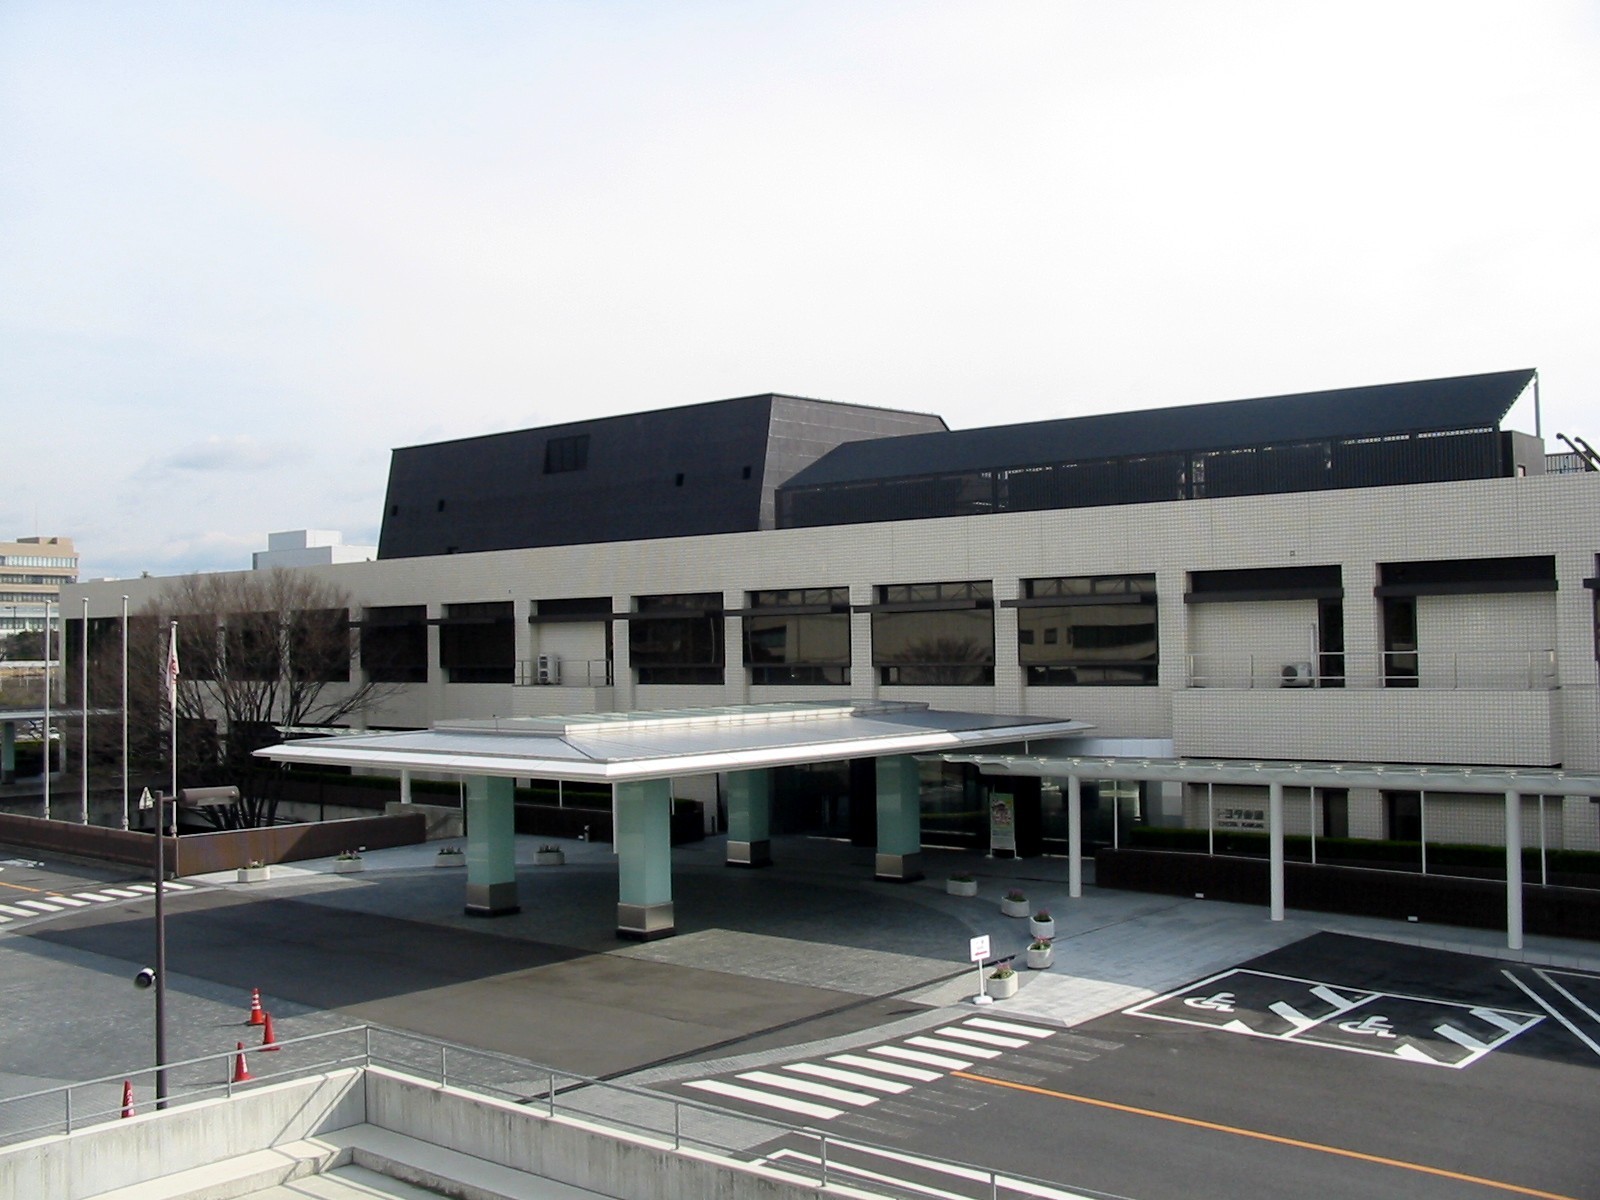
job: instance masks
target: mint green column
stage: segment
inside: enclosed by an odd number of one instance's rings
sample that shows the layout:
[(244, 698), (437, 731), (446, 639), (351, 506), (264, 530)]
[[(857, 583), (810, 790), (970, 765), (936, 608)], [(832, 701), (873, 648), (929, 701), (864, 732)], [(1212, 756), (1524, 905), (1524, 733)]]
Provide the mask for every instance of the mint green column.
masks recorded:
[(671, 789), (669, 779), (614, 784), (615, 840), (619, 869), (619, 900), (617, 912), (617, 934), (624, 939), (645, 941), (671, 936), (675, 931), (671, 885)]
[(15, 774), (15, 721), (2, 721), (0, 725), (0, 784), (9, 784), (14, 782)]
[(513, 779), (506, 777), (469, 776), (465, 779), (467, 834), (467, 861), (468, 879), (465, 911), (469, 915), (487, 917), (513, 914), (520, 911), (515, 872), (513, 790)]
[(728, 833), (727, 838), (726, 863), (731, 866), (762, 867), (771, 865), (770, 840), (771, 772), (766, 770), (730, 772), (727, 781)]
[(875, 876), (881, 880), (909, 882), (921, 879), (920, 776), (917, 761), (908, 755), (876, 759), (877, 852)]

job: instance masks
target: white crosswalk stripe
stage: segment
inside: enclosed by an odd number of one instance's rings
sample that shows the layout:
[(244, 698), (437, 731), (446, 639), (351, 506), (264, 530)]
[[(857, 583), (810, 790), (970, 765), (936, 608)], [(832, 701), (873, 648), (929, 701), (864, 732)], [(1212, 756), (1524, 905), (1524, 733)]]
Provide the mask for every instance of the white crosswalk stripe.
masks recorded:
[(7, 916), (0, 915), (0, 924), (9, 923), (12, 919), (11, 917)]
[(97, 892), (86, 892), (82, 893), (77, 893), (78, 897), (100, 903), (114, 902), (119, 898), (108, 894)]
[(17, 907), (12, 905), (0, 904), (0, 912), (11, 917), (31, 917), (38, 914), (30, 910)]
[(897, 1063), (879, 1061), (852, 1054), (842, 1054), (829, 1057), (828, 1061), (846, 1066), (867, 1069), (897, 1077), (909, 1079), (919, 1082), (931, 1082), (941, 1077), (939, 1072), (912, 1067)]
[(71, 907), (87, 907), (90, 902), (74, 897), (56, 895), (52, 895), (50, 900), (54, 903)]
[(862, 1111), (883, 1100), (904, 1096), (918, 1084), (932, 1084), (951, 1072), (971, 1069), (975, 1061), (994, 1059), (1009, 1051), (1027, 1049), (1054, 1035), (1055, 1029), (976, 1017), (932, 1029), (929, 1034), (912, 1035), (858, 1051), (827, 1056), (824, 1062), (795, 1062), (741, 1072), (730, 1078), (686, 1081), (683, 1086), (748, 1104), (821, 1120), (830, 1120), (852, 1110)]
[(127, 890), (139, 893), (150, 894), (154, 893), (156, 887), (154, 883), (129, 884)]
[(123, 888), (103, 888), (101, 890), (110, 895), (123, 899), (142, 898), (142, 893)]
[[(124, 901), (149, 898), (156, 888), (153, 882), (114, 887), (101, 887), (96, 890), (79, 892), (71, 895), (45, 893), (40, 898), (12, 899), (6, 903), (0, 903), (0, 924), (9, 923), (15, 919), (39, 917), (91, 906), (95, 904), (108, 904)], [(170, 882), (165, 886), (171, 890), (192, 891), (196, 885)]]
[(43, 912), (52, 913), (61, 911), (60, 907), (52, 903), (46, 901), (27, 899), (18, 902), (19, 906), (30, 908)]

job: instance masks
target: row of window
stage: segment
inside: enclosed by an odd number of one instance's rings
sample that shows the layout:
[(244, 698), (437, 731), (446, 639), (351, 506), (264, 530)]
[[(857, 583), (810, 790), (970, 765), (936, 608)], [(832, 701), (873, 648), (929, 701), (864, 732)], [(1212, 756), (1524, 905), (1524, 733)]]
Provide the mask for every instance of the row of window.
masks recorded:
[[(847, 587), (756, 591), (748, 594), (748, 607), (734, 615), (725, 611), (721, 592), (639, 596), (627, 617), (630, 660), (640, 684), (722, 684), (726, 670), (725, 617), (741, 617), (744, 663), (756, 685), (848, 685), (851, 672), (851, 608)], [(1027, 579), (1020, 600), (1001, 603), (1018, 609), (1018, 658), (1034, 686), (1112, 685), (1155, 686), (1159, 665), (1154, 575)], [(879, 586), (874, 603), (860, 607), (871, 616), (872, 665), (884, 685), (992, 685), (996, 660), (993, 585), (986, 581)], [(440, 624), (439, 661), (451, 683), (511, 683), (515, 674), (515, 628), (511, 602), (447, 605)], [(361, 625), (363, 665), (374, 681), (419, 682), (427, 680), (427, 616), (423, 605), (367, 609)], [(536, 621), (606, 621), (609, 660), (610, 603), (595, 601), (540, 602)]]
[(50, 568), (76, 570), (79, 561), (74, 557), (57, 557), (30, 555), (0, 555), (0, 566)]

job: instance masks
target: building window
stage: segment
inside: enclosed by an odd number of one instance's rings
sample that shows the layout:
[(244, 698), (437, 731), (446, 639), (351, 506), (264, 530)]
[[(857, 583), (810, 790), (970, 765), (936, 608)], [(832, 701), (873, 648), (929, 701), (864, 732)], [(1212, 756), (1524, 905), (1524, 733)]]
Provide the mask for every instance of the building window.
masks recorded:
[(224, 619), (225, 652), (228, 679), (268, 682), (277, 680), (281, 675), (280, 622), (276, 613), (234, 613)]
[(748, 593), (749, 608), (743, 613), (744, 662), (751, 672), (751, 683), (762, 685), (795, 685), (806, 684), (847, 685), (850, 681), (850, 623), (847, 587), (760, 591)]
[(293, 616), (289, 631), (289, 672), (292, 679), (318, 682), (348, 682), (350, 678), (351, 650), (349, 613), (344, 609), (322, 609), (296, 612)]
[(365, 608), (360, 628), (360, 650), (363, 669), (369, 681), (391, 683), (425, 683), (428, 676), (426, 607), (416, 605)]
[(1018, 659), (1030, 686), (1156, 686), (1160, 678), (1155, 575), (1134, 575), (1044, 578), (1023, 580), (1023, 595), (1018, 601)]
[(451, 604), (445, 606), (445, 616), (440, 622), (440, 646), (439, 661), (448, 682), (470, 684), (512, 684), (515, 676), (515, 633), (513, 603), (509, 601)]
[(572, 472), (586, 469), (590, 434), (580, 434), (548, 439), (545, 447), (544, 474), (550, 474)]
[(631, 663), (639, 684), (723, 684), (725, 677), (724, 617), (721, 593), (638, 596), (629, 621), (629, 646)]
[(993, 591), (990, 581), (960, 582), (884, 585), (877, 588), (877, 603), (864, 607), (871, 614), (873, 661), (883, 685), (981, 686), (994, 683)]

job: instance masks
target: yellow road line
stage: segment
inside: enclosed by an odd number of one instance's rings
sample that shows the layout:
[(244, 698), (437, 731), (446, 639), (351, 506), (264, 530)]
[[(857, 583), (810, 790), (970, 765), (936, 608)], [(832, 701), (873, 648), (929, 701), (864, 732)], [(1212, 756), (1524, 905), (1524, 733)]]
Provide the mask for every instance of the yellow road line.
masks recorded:
[(0, 887), (4, 887), (29, 892), (38, 892), (42, 889), (0, 881)]
[(1577, 1200), (1574, 1197), (1415, 1163), (1193, 1118), (974, 1074), (958, 1070), (951, 1072), (952, 1076), (974, 1082), (1193, 1127), (1425, 1174), (1546, 1200)]

